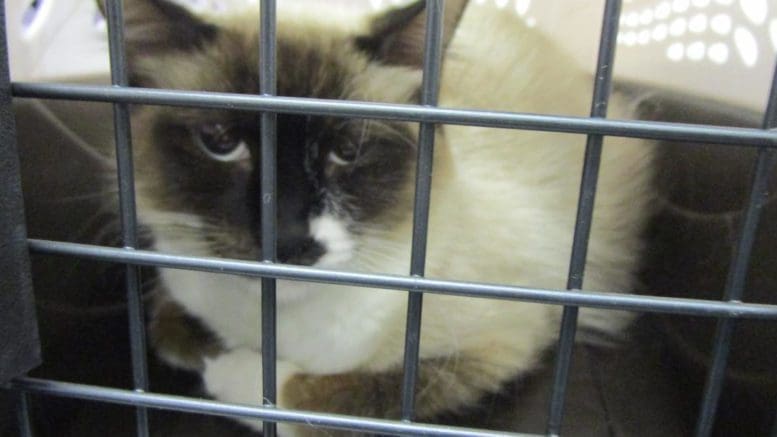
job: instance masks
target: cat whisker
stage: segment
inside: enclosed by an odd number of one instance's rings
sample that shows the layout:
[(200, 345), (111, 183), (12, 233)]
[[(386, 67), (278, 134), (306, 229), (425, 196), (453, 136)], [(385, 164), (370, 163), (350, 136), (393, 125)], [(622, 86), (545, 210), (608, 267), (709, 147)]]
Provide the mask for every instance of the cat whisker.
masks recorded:
[[(118, 240), (119, 230), (118, 220), (116, 214), (112, 213), (109, 205), (101, 205), (98, 210), (77, 229), (67, 237), (75, 241), (87, 240), (102, 244), (113, 243)], [(99, 222), (99, 220), (105, 220), (98, 229), (93, 232), (89, 238), (86, 237), (95, 223)], [(112, 233), (114, 238), (105, 238)]]
[(111, 189), (100, 191), (73, 195), (60, 197), (53, 199), (48, 199), (44, 200), (45, 203), (56, 204), (62, 204), (95, 199), (109, 196), (110, 195), (114, 195), (118, 193), (118, 189)]
[(371, 124), (374, 121), (368, 119), (363, 122), (359, 140), (357, 147), (356, 155), (357, 159), (362, 155), (362, 149), (365, 142), (369, 135), (369, 131)]

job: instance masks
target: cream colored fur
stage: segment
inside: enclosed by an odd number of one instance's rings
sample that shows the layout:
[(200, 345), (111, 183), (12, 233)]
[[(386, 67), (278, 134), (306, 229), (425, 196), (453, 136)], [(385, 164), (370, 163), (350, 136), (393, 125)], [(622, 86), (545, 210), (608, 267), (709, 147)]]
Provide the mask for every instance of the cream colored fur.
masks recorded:
[[(559, 289), (565, 289), (586, 136), (444, 125), (437, 135), (426, 274), (430, 277)], [(440, 106), (585, 116), (590, 108), (591, 81), (562, 51), (508, 14), (470, 4), (446, 53), (440, 96)], [(278, 332), (279, 388), (295, 373), (326, 374), (368, 370), (378, 372), (393, 369), (402, 364), (407, 295), (403, 292), (279, 281)], [(561, 308), (554, 306), (427, 294), (424, 299), (421, 359), (474, 354), (491, 363), (495, 387), (531, 368), (557, 337)], [(599, 291), (628, 292), (633, 290), (641, 246), (639, 238), (651, 202), (651, 149), (639, 141), (607, 138), (602, 162), (584, 288)], [(260, 293), (258, 280), (170, 270), (161, 274), (174, 298), (215, 330), (230, 351), (207, 361), (204, 377), (207, 389), (220, 400), (258, 404), (261, 390), (259, 338)], [(408, 210), (403, 221), (354, 237), (355, 248), (351, 259), (329, 268), (400, 274), (407, 274), (409, 267), (411, 216)], [(371, 66), (361, 80), (375, 80), (371, 91), (360, 88), (367, 97), (407, 94), (408, 83), (420, 83), (420, 73), (404, 68)], [(582, 312), (580, 324), (615, 334), (622, 328), (623, 317), (601, 312)], [(164, 251), (196, 253), (198, 248), (158, 235), (157, 248)], [(615, 97), (610, 106), (610, 116), (624, 116), (624, 105)], [(292, 29), (298, 33), (305, 20), (294, 14)], [(289, 23), (281, 11), (281, 33)], [(394, 73), (406, 79), (392, 81)]]

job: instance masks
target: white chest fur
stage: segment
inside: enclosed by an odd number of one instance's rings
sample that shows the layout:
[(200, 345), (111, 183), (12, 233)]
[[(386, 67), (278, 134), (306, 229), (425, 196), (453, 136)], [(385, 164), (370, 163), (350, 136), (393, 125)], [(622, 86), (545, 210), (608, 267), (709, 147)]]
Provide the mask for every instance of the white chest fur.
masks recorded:
[[(341, 372), (358, 366), (379, 347), (375, 339), (381, 336), (385, 328), (385, 321), (404, 307), (405, 295), (394, 291), (360, 289), (351, 287), (280, 280), (277, 286), (279, 301), (277, 318), (278, 328), (278, 356), (312, 372)], [(245, 347), (259, 350), (261, 334), (260, 318), (261, 308), (261, 287), (259, 279), (192, 271), (166, 269), (161, 272), (162, 279), (170, 294), (193, 315), (203, 320), (222, 340), (227, 348)], [(157, 248), (163, 252), (185, 253), (181, 244), (157, 238)], [(294, 299), (283, 299), (284, 294), (294, 295)]]

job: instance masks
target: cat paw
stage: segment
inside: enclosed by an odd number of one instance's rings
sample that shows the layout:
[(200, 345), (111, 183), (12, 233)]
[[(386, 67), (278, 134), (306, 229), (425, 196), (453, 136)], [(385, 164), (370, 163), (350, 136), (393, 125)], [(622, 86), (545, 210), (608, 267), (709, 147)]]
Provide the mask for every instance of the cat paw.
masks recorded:
[[(213, 358), (206, 358), (203, 376), (206, 391), (217, 400), (232, 403), (255, 405), (262, 405), (262, 358), (260, 353), (252, 349), (240, 348), (223, 353)], [(281, 389), (286, 381), (299, 371), (299, 367), (284, 361), (277, 361), (276, 368), (277, 386)], [(292, 437), (296, 435), (292, 427), (278, 423), (279, 436)], [(262, 422), (257, 420), (237, 419), (241, 422), (256, 430), (262, 430)]]
[(203, 376), (206, 389), (216, 399), (234, 403), (251, 404), (261, 404), (262, 380), (261, 356), (258, 352), (242, 348), (220, 354), (214, 358), (206, 358)]

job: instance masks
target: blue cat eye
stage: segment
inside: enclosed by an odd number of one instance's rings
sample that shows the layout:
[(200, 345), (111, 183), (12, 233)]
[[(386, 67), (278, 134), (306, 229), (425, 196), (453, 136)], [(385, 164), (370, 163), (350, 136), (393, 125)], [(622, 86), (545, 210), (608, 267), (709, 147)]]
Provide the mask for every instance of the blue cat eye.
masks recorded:
[(344, 142), (338, 143), (329, 153), (327, 157), (329, 161), (337, 165), (346, 165), (352, 163), (357, 157), (359, 149), (352, 141), (345, 141)]
[(211, 123), (197, 126), (191, 129), (195, 142), (206, 155), (215, 160), (226, 162), (239, 161), (250, 157), (250, 153), (247, 145), (236, 128), (220, 123)]

